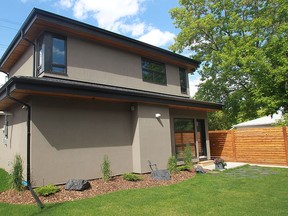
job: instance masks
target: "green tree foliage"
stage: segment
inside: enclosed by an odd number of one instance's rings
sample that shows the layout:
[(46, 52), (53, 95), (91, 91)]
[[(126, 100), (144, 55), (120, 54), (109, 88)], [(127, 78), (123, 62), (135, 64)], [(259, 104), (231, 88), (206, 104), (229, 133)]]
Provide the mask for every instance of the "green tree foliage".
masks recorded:
[(283, 115), (283, 119), (279, 120), (275, 125), (276, 126), (288, 126), (288, 113), (287, 113)]
[[(173, 51), (180, 52), (187, 50), (191, 52), (191, 57), (202, 62), (201, 66), (198, 70), (203, 82), (200, 86), (195, 98), (203, 100), (224, 103), (225, 107), (223, 111), (230, 124), (233, 124), (261, 116), (274, 113), (282, 107), (284, 112), (288, 112), (288, 9), (288, 4), (287, 0), (275, 0), (271, 1), (265, 0), (227, 0), (223, 1), (213, 0), (179, 0), (180, 6), (172, 9), (170, 12), (174, 21), (175, 26), (181, 30), (176, 39), (176, 42), (170, 47)], [(219, 114), (215, 114), (214, 118), (219, 117)]]

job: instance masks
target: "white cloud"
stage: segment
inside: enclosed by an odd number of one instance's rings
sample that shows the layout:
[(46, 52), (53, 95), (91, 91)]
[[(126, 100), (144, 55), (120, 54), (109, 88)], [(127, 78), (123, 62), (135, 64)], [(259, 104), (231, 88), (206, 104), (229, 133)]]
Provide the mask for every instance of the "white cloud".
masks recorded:
[(120, 30), (120, 32), (127, 33), (131, 33), (133, 37), (139, 36), (144, 34), (146, 28), (147, 28), (145, 23), (142, 22), (130, 24), (126, 24), (121, 22), (119, 22), (117, 26), (117, 22), (116, 25), (116, 29), (114, 29), (117, 33), (117, 30)]
[(59, 0), (57, 4), (63, 7), (72, 9), (75, 17), (82, 20), (87, 18), (92, 17), (97, 21), (99, 27), (115, 32), (122, 34), (129, 35), (133, 37), (138, 37), (140, 41), (152, 44), (158, 46), (163, 46), (173, 42), (175, 35), (168, 31), (163, 31), (143, 22), (139, 19), (139, 15), (145, 11), (143, 4), (144, 0), (111, 0), (107, 1), (93, 0)]
[(143, 42), (151, 44), (157, 46), (163, 46), (174, 41), (175, 36), (176, 35), (168, 31), (164, 31), (164, 32), (158, 29), (154, 28), (147, 33), (141, 36), (138, 40), (142, 41)]
[(71, 8), (74, 2), (74, 0), (60, 0), (59, 2), (60, 6), (67, 8)]
[(99, 1), (91, 0), (75, 0), (73, 7), (74, 16), (79, 19), (84, 19), (91, 15), (96, 19), (100, 27), (111, 30), (115, 23), (119, 22), (121, 19), (136, 15), (139, 13), (141, 0), (120, 0)]

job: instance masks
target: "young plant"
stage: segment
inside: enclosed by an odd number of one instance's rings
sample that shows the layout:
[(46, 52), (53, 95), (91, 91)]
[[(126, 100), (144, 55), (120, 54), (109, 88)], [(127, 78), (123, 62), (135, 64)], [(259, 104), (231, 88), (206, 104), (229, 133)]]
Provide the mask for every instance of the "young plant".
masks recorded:
[(191, 171), (191, 166), (183, 165), (179, 166), (176, 168), (180, 171)]
[(38, 195), (47, 197), (48, 196), (56, 193), (60, 191), (60, 188), (56, 186), (52, 185), (45, 185), (47, 186), (40, 187), (35, 189), (36, 194)]
[(18, 155), (15, 155), (14, 161), (12, 169), (11, 174), (10, 184), (12, 188), (18, 191), (22, 191), (24, 188), (22, 184), (23, 177), (22, 172), (23, 174), (23, 162), (21, 156), (17, 154)]
[(110, 167), (110, 163), (109, 159), (107, 155), (104, 155), (103, 164), (102, 162), (101, 168), (103, 179), (105, 182), (109, 181), (111, 174), (112, 173)]
[(190, 168), (189, 171), (192, 167), (192, 162), (191, 158), (192, 160), (191, 148), (189, 144), (187, 144), (185, 148), (185, 149), (184, 153), (185, 151), (184, 164), (185, 166)]
[(127, 180), (128, 181), (138, 181), (142, 180), (141, 176), (137, 174), (131, 173), (127, 173), (123, 174), (123, 179)]
[(175, 156), (170, 156), (168, 160), (167, 168), (170, 172), (171, 174), (176, 173), (180, 172), (179, 171), (177, 167), (177, 160)]

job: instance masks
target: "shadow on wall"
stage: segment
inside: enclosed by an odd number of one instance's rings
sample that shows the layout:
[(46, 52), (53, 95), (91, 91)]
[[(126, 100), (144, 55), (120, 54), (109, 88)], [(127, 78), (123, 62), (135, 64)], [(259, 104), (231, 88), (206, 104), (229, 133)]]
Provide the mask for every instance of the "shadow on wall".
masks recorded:
[(36, 134), (34, 131), (35, 140), (39, 142), (43, 142), (52, 146), (58, 150), (66, 149), (97, 147), (108, 147), (127, 146), (132, 145), (131, 122), (131, 104), (127, 103), (118, 103), (81, 100), (72, 101), (67, 99), (38, 99), (33, 100), (33, 122), (38, 131)]

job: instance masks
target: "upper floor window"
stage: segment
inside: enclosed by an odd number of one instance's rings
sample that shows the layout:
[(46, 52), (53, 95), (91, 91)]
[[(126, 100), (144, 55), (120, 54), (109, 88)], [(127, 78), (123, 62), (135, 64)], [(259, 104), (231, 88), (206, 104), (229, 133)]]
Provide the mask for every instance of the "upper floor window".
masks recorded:
[(60, 74), (66, 74), (66, 38), (61, 36), (55, 35), (49, 33), (45, 33), (38, 39), (37, 44), (37, 73), (38, 75), (42, 73), (43, 72), (48, 72)]
[(180, 68), (179, 71), (180, 83), (181, 93), (186, 94), (187, 94), (188, 85), (187, 78), (187, 74), (185, 70), (186, 69)]
[(142, 59), (142, 73), (143, 81), (159, 84), (166, 85), (166, 74), (165, 65), (162, 63), (161, 63), (146, 59)]

